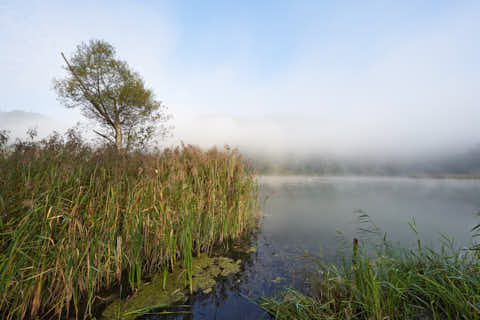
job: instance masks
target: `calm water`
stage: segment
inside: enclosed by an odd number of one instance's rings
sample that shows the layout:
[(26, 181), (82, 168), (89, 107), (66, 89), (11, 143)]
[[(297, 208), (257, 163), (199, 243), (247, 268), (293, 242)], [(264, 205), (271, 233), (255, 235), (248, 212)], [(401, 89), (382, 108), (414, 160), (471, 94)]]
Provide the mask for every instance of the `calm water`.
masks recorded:
[(259, 182), (262, 186), (262, 198), (266, 198), (260, 230), (251, 243), (258, 249), (245, 260), (243, 271), (219, 284), (213, 293), (196, 295), (189, 303), (193, 306), (187, 309), (191, 314), (180, 316), (150, 315), (140, 319), (270, 319), (252, 300), (264, 295), (273, 295), (284, 286), (292, 286), (300, 289), (304, 287), (306, 270), (311, 267), (311, 260), (306, 257), (310, 253), (333, 262), (338, 256), (338, 248), (342, 241), (350, 242), (352, 238), (364, 235), (359, 230), (358, 216), (362, 213), (368, 214), (372, 220), (391, 240), (404, 246), (413, 246), (416, 242), (416, 236), (408, 224), (414, 218), (423, 242), (432, 246), (438, 245), (441, 233), (451, 236), (459, 246), (467, 246), (471, 238), (470, 230), (480, 219), (475, 213), (480, 211), (480, 180), (445, 180), (398, 178), (338, 177), (269, 177), (259, 177)]

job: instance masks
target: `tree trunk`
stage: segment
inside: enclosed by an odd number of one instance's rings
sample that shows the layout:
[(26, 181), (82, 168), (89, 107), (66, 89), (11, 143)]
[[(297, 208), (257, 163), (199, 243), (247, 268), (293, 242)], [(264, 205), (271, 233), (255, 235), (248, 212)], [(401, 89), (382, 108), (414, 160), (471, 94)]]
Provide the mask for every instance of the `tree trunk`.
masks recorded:
[(115, 138), (116, 148), (119, 153), (122, 149), (122, 144), (123, 140), (121, 128), (119, 123), (116, 123), (115, 126)]

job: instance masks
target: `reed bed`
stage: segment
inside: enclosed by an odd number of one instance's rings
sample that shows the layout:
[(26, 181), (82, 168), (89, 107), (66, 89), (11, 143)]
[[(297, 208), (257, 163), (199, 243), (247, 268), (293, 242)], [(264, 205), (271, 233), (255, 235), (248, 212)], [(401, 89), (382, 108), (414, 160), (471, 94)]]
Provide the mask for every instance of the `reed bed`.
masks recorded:
[(238, 152), (227, 148), (221, 151), (214, 149), (205, 152), (194, 146), (184, 146), (152, 154), (134, 153), (120, 155), (107, 148), (95, 150), (85, 145), (75, 136), (64, 139), (57, 134), (39, 143), (21, 142), (0, 153), (0, 313), (1, 319), (92, 317), (92, 306), (99, 301), (99, 294), (109, 288), (127, 287), (131, 291), (139, 286), (146, 275), (174, 269), (181, 265), (187, 268), (186, 281), (192, 283), (191, 270), (192, 256), (202, 252), (210, 252), (214, 246), (225, 245), (231, 240), (239, 237), (255, 225), (257, 216), (257, 189), (252, 172)]
[(310, 292), (306, 294), (290, 288), (285, 289), (276, 297), (263, 298), (260, 302), (261, 306), (277, 319), (365, 319), (380, 320), (413, 319), (423, 320), (430, 319), (480, 319), (480, 261), (479, 250), (460, 249), (447, 237), (442, 234), (442, 243), (439, 249), (424, 248), (419, 239), (416, 249), (394, 248), (389, 241), (384, 240), (373, 256), (367, 245), (354, 241), (352, 259), (346, 257), (342, 267), (324, 264), (317, 260), (318, 270), (312, 283)]

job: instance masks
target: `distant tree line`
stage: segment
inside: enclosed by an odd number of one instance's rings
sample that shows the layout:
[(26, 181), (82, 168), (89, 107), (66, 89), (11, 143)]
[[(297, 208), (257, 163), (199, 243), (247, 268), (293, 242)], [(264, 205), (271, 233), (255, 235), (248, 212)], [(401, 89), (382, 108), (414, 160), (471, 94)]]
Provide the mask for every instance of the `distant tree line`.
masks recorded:
[(258, 173), (263, 174), (291, 174), (314, 175), (365, 175), (390, 176), (452, 174), (480, 174), (480, 144), (468, 150), (468, 151), (432, 160), (396, 161), (373, 161), (349, 160), (318, 155), (314, 156), (301, 156), (293, 154), (275, 158), (264, 156), (260, 154), (248, 154), (251, 163)]

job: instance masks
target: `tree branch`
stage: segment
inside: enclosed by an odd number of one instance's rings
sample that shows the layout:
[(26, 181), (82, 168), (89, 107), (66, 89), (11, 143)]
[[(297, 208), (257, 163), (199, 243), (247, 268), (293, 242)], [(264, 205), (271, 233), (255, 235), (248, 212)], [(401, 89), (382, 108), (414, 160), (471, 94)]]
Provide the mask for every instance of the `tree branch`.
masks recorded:
[(87, 98), (94, 107), (104, 118), (112, 127), (115, 127), (115, 125), (111, 119), (106, 111), (105, 107), (103, 105), (103, 110), (99, 107), (97, 103), (90, 97), (91, 95), (88, 89), (77, 74), (76, 74), (74, 70), (68, 61), (63, 52), (61, 52), (62, 57), (66, 63), (68, 68), (72, 74), (79, 83), (82, 90)]
[(114, 142), (111, 138), (95, 130), (93, 130), (93, 132), (102, 137), (108, 141), (113, 144)]

